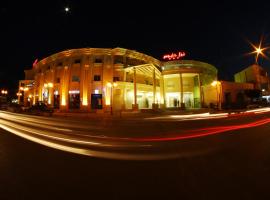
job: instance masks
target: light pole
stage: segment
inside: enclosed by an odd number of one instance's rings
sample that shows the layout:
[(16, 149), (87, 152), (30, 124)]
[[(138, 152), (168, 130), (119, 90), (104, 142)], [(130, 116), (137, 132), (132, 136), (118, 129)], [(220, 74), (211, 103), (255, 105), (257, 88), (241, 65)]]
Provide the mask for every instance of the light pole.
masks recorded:
[(217, 106), (218, 110), (221, 110), (221, 82), (219, 81), (214, 81), (210, 84), (214, 87), (216, 87), (217, 97)]
[(110, 91), (110, 114), (113, 115), (113, 88), (117, 86), (117, 83), (113, 82), (114, 83), (108, 82), (107, 85), (111, 90)]

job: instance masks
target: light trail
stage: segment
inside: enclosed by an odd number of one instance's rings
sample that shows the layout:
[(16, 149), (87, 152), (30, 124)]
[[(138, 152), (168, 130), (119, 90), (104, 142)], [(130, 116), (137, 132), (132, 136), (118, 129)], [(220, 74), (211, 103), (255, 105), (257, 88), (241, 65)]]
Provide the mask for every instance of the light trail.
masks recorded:
[[(199, 138), (231, 131), (256, 127), (270, 123), (270, 118), (261, 119), (248, 123), (224, 126), (215, 126), (190, 130), (180, 130), (173, 133), (171, 132), (165, 132), (166, 137), (157, 136), (155, 137), (136, 137), (136, 133), (133, 137), (115, 137), (109, 136), (108, 130), (99, 127), (93, 128), (94, 125), (85, 125), (79, 126), (84, 122), (76, 121), (72, 121), (55, 118), (38, 117), (29, 115), (16, 114), (0, 111), (0, 128), (1, 128), (26, 139), (46, 146), (65, 151), (83, 155), (114, 159), (139, 160), (145, 160), (162, 159), (175, 158), (185, 154), (189, 154), (191, 152), (180, 152), (179, 149), (178, 143), (184, 140)], [(220, 119), (229, 117), (243, 117), (246, 115), (259, 115), (270, 111), (270, 108), (263, 108), (245, 112), (233, 114), (224, 113), (214, 114), (206, 113), (187, 116), (179, 115), (173, 115), (168, 118), (175, 121), (182, 120), (213, 119)], [(90, 131), (98, 131), (103, 130), (99, 134)], [(64, 125), (68, 125), (68, 128), (64, 128)], [(203, 151), (201, 148), (199, 152)], [(165, 116), (160, 117), (164, 118)]]
[(228, 113), (226, 113), (210, 114), (209, 112), (207, 113), (194, 114), (182, 115), (170, 115), (155, 117), (151, 117), (145, 118), (143, 119), (150, 120), (180, 120), (178, 121), (193, 120), (210, 119), (215, 119), (228, 117)]
[(228, 126), (222, 126), (212, 127), (201, 129), (196, 129), (185, 132), (180, 133), (180, 135), (171, 137), (148, 137), (140, 138), (124, 138), (127, 140), (139, 142), (158, 142), (172, 141), (188, 139), (195, 138), (203, 137), (212, 135), (225, 132), (242, 129), (251, 128), (264, 125), (270, 123), (270, 118), (265, 119), (261, 120), (260, 120), (250, 123), (238, 125)]
[(251, 110), (235, 112), (214, 113), (208, 113), (210, 112), (204, 113), (195, 114), (177, 115), (169, 115), (154, 117), (147, 117), (143, 119), (150, 120), (155, 120), (168, 121), (172, 120), (177, 121), (188, 121), (199, 120), (216, 119), (232, 117), (240, 116), (245, 115), (259, 114), (266, 113), (270, 112), (270, 108), (266, 107), (265, 108), (251, 109)]

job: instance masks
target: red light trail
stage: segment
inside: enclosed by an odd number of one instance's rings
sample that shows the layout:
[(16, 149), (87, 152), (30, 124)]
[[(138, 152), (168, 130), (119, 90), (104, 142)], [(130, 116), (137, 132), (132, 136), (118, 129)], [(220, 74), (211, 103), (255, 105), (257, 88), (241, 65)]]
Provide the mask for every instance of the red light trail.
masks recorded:
[(226, 126), (222, 126), (210, 127), (201, 129), (197, 129), (184, 132), (186, 133), (180, 133), (182, 134), (178, 136), (168, 137), (159, 137), (131, 138), (124, 138), (127, 140), (137, 142), (155, 142), (161, 141), (159, 142), (168, 141), (174, 141), (178, 140), (195, 138), (207, 136), (225, 132), (230, 131), (242, 129), (255, 127), (264, 125), (270, 123), (270, 118), (268, 118), (266, 119), (260, 120), (250, 123), (238, 125)]

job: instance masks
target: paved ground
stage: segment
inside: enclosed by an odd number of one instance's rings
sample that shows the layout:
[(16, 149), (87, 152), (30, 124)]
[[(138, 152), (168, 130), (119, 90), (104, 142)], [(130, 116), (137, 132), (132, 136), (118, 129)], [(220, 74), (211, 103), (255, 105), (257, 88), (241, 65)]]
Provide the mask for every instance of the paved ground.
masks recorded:
[(199, 155), (170, 160), (156, 161), (126, 161), (99, 159), (67, 153), (42, 146), (20, 138), (4, 131), (0, 133), (0, 186), (1, 199), (268, 199), (269, 195), (270, 161), (270, 128), (268, 124), (259, 128), (240, 131), (232, 137), (226, 138), (219, 136), (215, 138), (210, 137), (209, 140), (225, 139), (227, 144), (220, 149)]

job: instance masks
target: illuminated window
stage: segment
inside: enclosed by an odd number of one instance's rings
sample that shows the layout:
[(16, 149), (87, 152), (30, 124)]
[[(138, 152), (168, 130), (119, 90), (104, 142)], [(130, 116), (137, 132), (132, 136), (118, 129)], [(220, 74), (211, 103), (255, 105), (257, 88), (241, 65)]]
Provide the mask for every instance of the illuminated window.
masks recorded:
[(77, 76), (72, 76), (72, 82), (80, 82), (80, 78)]
[(95, 61), (95, 63), (102, 63), (102, 59), (100, 58), (96, 58)]
[(99, 75), (94, 75), (94, 81), (101, 81), (101, 76)]
[(114, 64), (123, 64), (123, 57), (121, 56), (115, 56), (114, 59)]
[(120, 77), (113, 77), (113, 82), (120, 81)]
[(64, 63), (60, 62), (56, 65), (59, 66), (63, 66), (63, 64)]
[(75, 61), (74, 59), (74, 64), (80, 64), (81, 62), (81, 60), (80, 59), (76, 59)]

